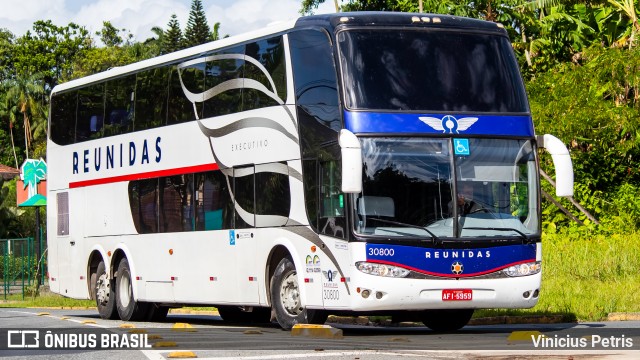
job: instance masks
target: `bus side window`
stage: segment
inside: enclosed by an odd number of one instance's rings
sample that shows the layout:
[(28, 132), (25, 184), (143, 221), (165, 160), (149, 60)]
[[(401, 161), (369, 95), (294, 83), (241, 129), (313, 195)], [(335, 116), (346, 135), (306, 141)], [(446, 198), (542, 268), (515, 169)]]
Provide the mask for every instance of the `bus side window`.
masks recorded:
[[(204, 91), (209, 91), (223, 87), (228, 87), (224, 91), (212, 97), (207, 99), (208, 96), (203, 96), (203, 103), (195, 106), (202, 106), (202, 118), (205, 118), (224, 115), (242, 111), (243, 88), (237, 84), (230, 86), (234, 80), (242, 78), (245, 62), (241, 58), (244, 54), (244, 46), (240, 46), (229, 49), (225, 49), (215, 53), (205, 55), (214, 59), (198, 66), (204, 66)], [(224, 57), (227, 55), (233, 58), (215, 58), (220, 55)]]
[(158, 229), (157, 192), (158, 178), (133, 181), (129, 183), (129, 198), (133, 221), (137, 232), (141, 234), (150, 233), (156, 233)]
[(104, 136), (112, 136), (127, 133), (132, 130), (133, 115), (133, 99), (135, 86), (136, 76), (132, 75), (124, 78), (116, 79), (109, 81), (105, 84), (105, 108), (104, 131)]
[(135, 99), (129, 99), (135, 101), (135, 116), (134, 129), (137, 131), (163, 126), (167, 123), (167, 104), (169, 92), (169, 78), (170, 68), (166, 67), (158, 68), (138, 73), (136, 83)]
[(186, 174), (160, 178), (159, 195), (159, 208), (160, 232), (172, 232), (189, 231), (194, 230), (195, 224), (194, 198), (193, 187), (193, 174)]
[(77, 91), (71, 91), (73, 92), (58, 93), (54, 94), (51, 102), (52, 106), (51, 111), (51, 123), (50, 136), (52, 141), (59, 145), (66, 145), (74, 143), (75, 139), (75, 130), (77, 103)]
[(248, 167), (238, 168), (234, 168), (234, 187), (233, 192), (236, 201), (235, 206), (235, 228), (238, 229), (249, 228), (254, 227), (255, 221), (255, 198), (254, 194), (255, 188), (255, 177), (253, 165)]
[(104, 116), (104, 83), (101, 83), (80, 89), (78, 93), (78, 109), (76, 127), (76, 142), (80, 142), (88, 140), (102, 137), (102, 132)]
[(227, 181), (223, 173), (219, 171), (205, 172), (207, 173), (196, 174), (197, 219), (196, 230), (214, 230), (229, 229), (233, 228), (233, 216), (234, 212)]
[(180, 79), (177, 68), (174, 65), (169, 76), (169, 95), (167, 107), (167, 124), (170, 125), (193, 120), (195, 119), (194, 109), (193, 105), (186, 97), (181, 86)]
[(286, 225), (290, 213), (291, 203), (291, 195), (288, 172), (288, 166), (284, 163), (271, 163), (273, 164), (256, 165), (255, 169), (256, 197), (255, 201), (256, 215), (256, 227), (263, 227), (282, 226)]
[(345, 238), (346, 221), (344, 209), (344, 203), (345, 199), (344, 194), (340, 191), (341, 183), (340, 162), (335, 161), (324, 162), (320, 164), (320, 214), (319, 229), (321, 233), (332, 236), (341, 238)]
[[(282, 36), (266, 39), (247, 44), (245, 53), (247, 57), (250, 57), (258, 61), (266, 69), (267, 75), (255, 64), (248, 61), (244, 63), (244, 78), (257, 81), (267, 88), (269, 91), (273, 92), (272, 82), (275, 87), (275, 91), (277, 96), (284, 101), (286, 100), (286, 75), (284, 51)], [(243, 111), (265, 107), (279, 105), (277, 101), (267, 95), (262, 91), (246, 86), (243, 90)]]

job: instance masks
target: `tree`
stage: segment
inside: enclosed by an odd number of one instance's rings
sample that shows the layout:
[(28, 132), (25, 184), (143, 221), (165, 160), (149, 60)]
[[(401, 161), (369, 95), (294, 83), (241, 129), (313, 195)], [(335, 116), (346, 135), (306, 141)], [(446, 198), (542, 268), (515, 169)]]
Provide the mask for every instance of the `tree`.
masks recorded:
[(169, 53), (177, 51), (183, 48), (184, 39), (182, 34), (176, 14), (172, 14), (171, 19), (167, 26), (167, 30), (164, 32), (162, 40), (162, 49), (163, 53)]
[(112, 25), (110, 21), (103, 21), (103, 28), (95, 34), (101, 37), (99, 38), (106, 47), (113, 47), (122, 45), (124, 39), (118, 35), (122, 31), (127, 31), (123, 29), (119, 30)]
[(209, 41), (210, 35), (210, 29), (203, 8), (201, 0), (193, 0), (186, 29), (185, 30), (185, 46), (190, 47), (203, 44)]
[(211, 41), (215, 41), (220, 39), (219, 29), (220, 27), (220, 22), (216, 22), (213, 27), (213, 31), (212, 31), (210, 39)]
[(43, 73), (44, 87), (48, 91), (58, 84), (61, 78), (71, 76), (73, 61), (92, 45), (87, 30), (73, 23), (60, 27), (48, 21), (36, 21), (33, 26), (33, 34), (30, 30), (23, 36), (17, 39), (14, 48), (13, 61), (16, 73), (21, 76), (26, 76), (37, 73)]
[(13, 72), (13, 57), (15, 37), (11, 32), (5, 29), (0, 29), (0, 82), (10, 77)]
[[(33, 121), (39, 129), (46, 129), (46, 107), (43, 98), (45, 94), (43, 83), (44, 76), (41, 72), (28, 76), (18, 76), (8, 82), (5, 98), (9, 112), (9, 117), (12, 124), (16, 125), (21, 114), (24, 131), (24, 135), (26, 158), (29, 158), (29, 148), (31, 147), (33, 139), (31, 122)], [(46, 134), (39, 134), (44, 136), (40, 138), (46, 138)]]

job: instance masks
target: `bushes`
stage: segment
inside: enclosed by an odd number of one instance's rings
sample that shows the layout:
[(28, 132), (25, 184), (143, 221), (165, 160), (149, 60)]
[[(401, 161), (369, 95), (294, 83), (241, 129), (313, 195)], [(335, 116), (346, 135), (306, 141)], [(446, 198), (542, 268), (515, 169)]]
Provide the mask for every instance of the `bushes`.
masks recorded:
[(26, 256), (19, 257), (10, 255), (0, 255), (0, 280), (7, 281), (21, 280), (24, 272), (25, 281), (36, 276), (37, 265), (37, 260), (35, 255), (30, 258)]
[[(570, 149), (573, 162), (576, 184), (574, 197), (606, 227), (616, 226), (618, 230), (633, 231), (640, 229), (640, 201), (636, 199), (640, 192), (640, 92), (640, 52), (639, 48), (627, 49), (606, 49), (595, 47), (584, 52), (581, 64), (563, 64), (548, 72), (538, 76), (527, 83), (537, 134), (550, 133), (560, 138)], [(544, 215), (545, 227), (550, 231), (559, 226), (573, 226), (558, 210), (545, 203)], [(549, 174), (553, 173), (550, 156), (542, 155), (541, 165)], [(550, 194), (554, 191), (546, 188)], [(567, 208), (573, 207), (567, 202)]]

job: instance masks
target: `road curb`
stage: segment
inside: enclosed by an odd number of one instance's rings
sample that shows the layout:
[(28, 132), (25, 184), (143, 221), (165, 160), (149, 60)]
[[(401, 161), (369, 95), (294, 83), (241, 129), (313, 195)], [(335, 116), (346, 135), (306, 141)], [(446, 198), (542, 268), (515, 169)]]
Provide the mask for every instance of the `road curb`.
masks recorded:
[(609, 313), (607, 317), (607, 321), (640, 321), (640, 313), (636, 312), (632, 313), (616, 312), (612, 313)]

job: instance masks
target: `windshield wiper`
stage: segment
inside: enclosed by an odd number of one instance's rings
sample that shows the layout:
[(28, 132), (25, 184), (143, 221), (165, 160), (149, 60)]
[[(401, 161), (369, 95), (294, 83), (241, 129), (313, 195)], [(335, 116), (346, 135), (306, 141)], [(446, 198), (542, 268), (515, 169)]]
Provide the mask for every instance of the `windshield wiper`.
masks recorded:
[(378, 222), (391, 224), (408, 227), (418, 229), (424, 230), (425, 231), (430, 235), (433, 242), (439, 242), (440, 240), (434, 233), (424, 227), (423, 227), (416, 225), (390, 220), (383, 219), (371, 217), (367, 217), (367, 220), (371, 220), (378, 221)]
[(523, 242), (527, 242), (530, 240), (529, 239), (526, 234), (514, 228), (502, 227), (464, 227), (460, 230), (484, 230), (505, 231), (511, 231), (517, 233), (522, 238)]

